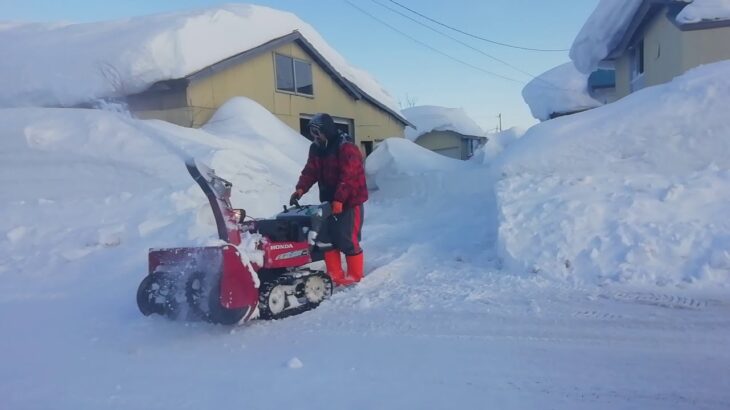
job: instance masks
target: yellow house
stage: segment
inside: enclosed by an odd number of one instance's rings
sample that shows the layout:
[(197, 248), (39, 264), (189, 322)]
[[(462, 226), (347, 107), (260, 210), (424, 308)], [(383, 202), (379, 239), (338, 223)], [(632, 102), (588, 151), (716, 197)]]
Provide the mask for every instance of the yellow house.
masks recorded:
[(231, 98), (238, 96), (245, 96), (259, 103), (292, 128), (308, 137), (308, 122), (312, 115), (319, 112), (326, 112), (332, 115), (339, 127), (350, 135), (366, 155), (372, 151), (376, 142), (389, 137), (402, 137), (406, 126), (412, 125), (401, 114), (369, 95), (355, 84), (342, 76), (332, 66), (298, 30), (289, 34), (235, 55), (181, 78), (157, 82), (141, 93), (127, 96), (126, 100), (131, 112), (143, 119), (162, 119), (182, 126), (197, 127), (204, 125), (218, 108)]
[(701, 65), (730, 59), (730, 20), (712, 17), (689, 21), (680, 15), (685, 7), (692, 6), (685, 1), (673, 0), (643, 0), (617, 44), (602, 62), (616, 67), (616, 94), (620, 98), (642, 88), (667, 82), (690, 69)]
[(487, 137), (470, 135), (464, 135), (454, 131), (448, 130), (444, 131), (432, 131), (419, 136), (414, 142), (419, 145), (432, 151), (451, 158), (465, 160), (471, 158), (477, 148), (483, 145), (487, 142)]
[(406, 138), (425, 148), (442, 155), (456, 159), (465, 160), (471, 157), (476, 149), (487, 142), (484, 131), (469, 117), (463, 109), (425, 105), (410, 107), (402, 110), (402, 114), (415, 126), (407, 129), (405, 133)]

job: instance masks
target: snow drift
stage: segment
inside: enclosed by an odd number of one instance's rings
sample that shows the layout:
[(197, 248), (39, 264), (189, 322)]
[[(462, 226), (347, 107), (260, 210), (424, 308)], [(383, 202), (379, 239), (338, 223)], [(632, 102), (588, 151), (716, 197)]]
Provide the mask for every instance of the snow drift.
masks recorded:
[[(150, 247), (204, 244), (216, 236), (215, 224), (206, 199), (185, 170), (184, 160), (191, 155), (215, 168), (218, 174), (234, 183), (232, 202), (257, 217), (267, 217), (277, 212), (294, 186), (308, 150), (308, 141), (282, 123), (262, 107), (249, 99), (239, 98), (223, 106), (212, 129), (193, 130), (158, 121), (139, 121), (120, 114), (94, 110), (25, 108), (0, 110), (1, 133), (0, 146), (5, 158), (0, 164), (0, 210), (4, 216), (0, 222), (0, 256), (0, 272), (55, 276), (70, 272), (91, 272), (94, 266), (121, 266), (131, 264), (137, 269), (113, 269), (117, 274), (104, 275), (102, 280), (112, 280), (121, 272), (143, 274), (146, 249)], [(125, 283), (138, 282), (127, 278)]]
[[(440, 186), (439, 181), (443, 183), (443, 171), (449, 171), (464, 170), (470, 167), (470, 163), (446, 157), (422, 147), (406, 139), (398, 138), (389, 138), (380, 143), (371, 155), (366, 159), (365, 170), (369, 189), (382, 189), (388, 186), (388, 191), (395, 195), (410, 194), (414, 192), (428, 193), (435, 186)], [(419, 185), (421, 189), (414, 185)]]
[(665, 85), (648, 88), (609, 105), (583, 113), (550, 121), (533, 127), (499, 159), (495, 166), (500, 179), (495, 187), (500, 209), (499, 238), (501, 255), (512, 267), (563, 279), (588, 282), (615, 281), (664, 285), (699, 283), (727, 285), (730, 278), (730, 222), (723, 216), (730, 205), (730, 130), (726, 110), (730, 88), (730, 62), (722, 62), (695, 69)]
[(489, 164), (500, 156), (503, 151), (525, 134), (526, 130), (518, 127), (513, 127), (503, 131), (487, 135), (488, 142), (479, 148), (469, 160), (485, 165)]

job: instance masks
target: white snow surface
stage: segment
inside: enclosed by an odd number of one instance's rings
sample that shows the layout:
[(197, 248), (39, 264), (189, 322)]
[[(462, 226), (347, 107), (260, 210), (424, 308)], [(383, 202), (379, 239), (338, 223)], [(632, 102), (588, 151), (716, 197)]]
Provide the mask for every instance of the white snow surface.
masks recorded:
[(405, 130), (405, 137), (411, 141), (415, 141), (422, 135), (434, 131), (453, 131), (463, 135), (474, 136), (484, 136), (485, 132), (476, 123), (462, 108), (452, 108), (437, 106), (426, 105), (407, 108), (401, 111), (402, 115), (417, 128), (407, 127)]
[(526, 130), (519, 127), (513, 127), (501, 132), (487, 134), (488, 139), (487, 143), (480, 147), (469, 160), (485, 165), (489, 164), (499, 157), (504, 150), (524, 135)]
[[(589, 74), (597, 69), (600, 61), (606, 58), (616, 47), (626, 32), (631, 21), (644, 0), (600, 0), (594, 11), (588, 19), (576, 37), (570, 51), (570, 57), (581, 72)], [(677, 15), (677, 20), (680, 24), (693, 23), (706, 20), (725, 20), (730, 18), (730, 0), (683, 0), (682, 2), (689, 4)]]
[(341, 75), (354, 83), (365, 92), (397, 113), (399, 109), (393, 99), (369, 73), (352, 66), (318, 34), (314, 28), (291, 13), (261, 6), (245, 4), (228, 4), (213, 8), (190, 11), (158, 14), (113, 21), (74, 24), (62, 23), (1, 23), (0, 32), (0, 86), (3, 90), (0, 100), (0, 107), (41, 106), (71, 106), (94, 99), (124, 95), (142, 91), (157, 81), (184, 77), (212, 64), (297, 30), (314, 46)]
[[(367, 160), (366, 169), (383, 183), (366, 204), (363, 238), (366, 278), (357, 286), (339, 291), (313, 311), (279, 321), (260, 321), (234, 328), (141, 316), (135, 305), (136, 288), (146, 273), (148, 248), (209, 244), (217, 232), (206, 198), (187, 173), (182, 159), (193, 156), (233, 183), (233, 203), (255, 217), (273, 216), (287, 201), (307, 156), (308, 142), (251, 100), (236, 99), (223, 106), (206, 128), (194, 130), (156, 121), (139, 121), (119, 113), (88, 110), (25, 108), (0, 109), (0, 281), (0, 324), (0, 395), (3, 409), (193, 409), (231, 407), (263, 409), (426, 408), (496, 408), (625, 409), (727, 409), (730, 405), (730, 293), (727, 286), (729, 229), (725, 216), (730, 185), (727, 127), (722, 107), (727, 107), (728, 63), (697, 70), (668, 85), (644, 90), (613, 105), (535, 126), (523, 138), (498, 137), (509, 142), (487, 162), (449, 160), (404, 139), (386, 139)], [(571, 274), (559, 269), (565, 255), (571, 262)], [(316, 203), (316, 192), (305, 195), (305, 202)], [(592, 265), (580, 256), (596, 254)], [(619, 266), (618, 274), (598, 276)]]
[(514, 268), (569, 280), (603, 283), (607, 281), (646, 283), (662, 286), (692, 285), (726, 288), (730, 280), (730, 222), (720, 216), (730, 205), (730, 130), (725, 109), (730, 93), (730, 62), (722, 62), (695, 69), (665, 85), (649, 88), (604, 107), (541, 124), (532, 128), (500, 157), (496, 165), (502, 176), (496, 187), (500, 210), (500, 248), (505, 261)]
[[(443, 171), (463, 170), (470, 168), (472, 164), (459, 160), (443, 156), (418, 145), (410, 140), (402, 138), (388, 138), (379, 144), (367, 159), (365, 168), (368, 185), (371, 189), (390, 186), (389, 192), (396, 193), (400, 191), (390, 184), (401, 184), (404, 180), (403, 176), (418, 177), (410, 179), (411, 183), (418, 181), (429, 183), (428, 178), (439, 178), (443, 176)], [(400, 193), (411, 193), (413, 189), (404, 189)]]
[(592, 98), (588, 90), (588, 80), (589, 74), (584, 74), (577, 70), (573, 63), (569, 62), (551, 69), (530, 81), (522, 90), (523, 98), (530, 108), (532, 116), (541, 121), (549, 120), (551, 115), (585, 110), (601, 106), (602, 103)]

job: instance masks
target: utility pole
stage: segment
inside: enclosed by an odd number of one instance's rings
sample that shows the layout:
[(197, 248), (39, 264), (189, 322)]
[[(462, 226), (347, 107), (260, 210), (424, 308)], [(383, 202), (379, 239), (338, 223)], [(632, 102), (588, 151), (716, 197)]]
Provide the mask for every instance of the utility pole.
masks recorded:
[(499, 132), (502, 132), (502, 115), (500, 112), (497, 117), (498, 117), (499, 121), (499, 125), (498, 128)]

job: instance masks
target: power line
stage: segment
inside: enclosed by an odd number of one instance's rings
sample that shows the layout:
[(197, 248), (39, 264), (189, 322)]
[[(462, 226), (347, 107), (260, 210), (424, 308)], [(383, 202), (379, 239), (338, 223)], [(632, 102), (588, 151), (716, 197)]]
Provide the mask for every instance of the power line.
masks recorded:
[(388, 6), (377, 0), (370, 0), (373, 2), (416, 23), (425, 27), (462, 45), (487, 57), (504, 65), (530, 77), (534, 79), (538, 77), (513, 65), (503, 60), (489, 54), (471, 45), (432, 27), (407, 15), (400, 11)]
[(345, 2), (362, 13), (382, 24), (405, 37), (437, 53), (461, 64), (490, 75), (509, 81), (524, 85), (525, 82), (518, 80), (499, 74), (493, 72), (474, 65), (452, 56), (432, 46), (413, 37), (402, 31), (382, 20), (356, 5), (349, 0), (345, 0)]
[(394, 0), (389, 0), (389, 1), (406, 10), (432, 22), (467, 36), (497, 45), (516, 49), (539, 52), (565, 52), (570, 50), (568, 49), (547, 49), (533, 48), (515, 45), (492, 40), (469, 33), (436, 20), (410, 8)]
[(567, 91), (567, 90), (550, 82), (538, 76), (532, 74), (503, 60), (489, 54), (480, 49), (474, 47), (469, 44), (432, 27), (407, 15), (404, 13), (386, 5), (377, 0), (370, 0), (373, 2), (416, 23), (425, 27), (468, 48), (502, 64), (503, 64), (512, 69), (530, 77), (538, 82), (536, 85), (539, 86), (543, 84), (550, 88)]

